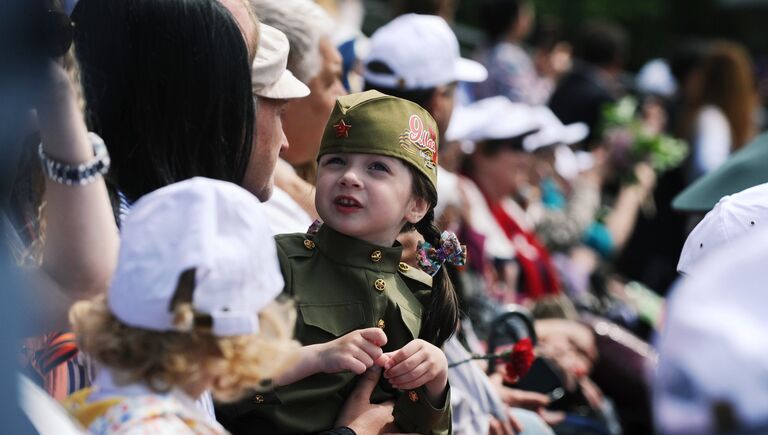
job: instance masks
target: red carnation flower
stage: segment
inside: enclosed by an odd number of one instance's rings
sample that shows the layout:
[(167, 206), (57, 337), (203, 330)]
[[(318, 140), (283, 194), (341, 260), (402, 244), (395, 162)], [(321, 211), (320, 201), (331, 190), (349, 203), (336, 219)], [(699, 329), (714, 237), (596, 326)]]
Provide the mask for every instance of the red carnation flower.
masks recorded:
[(505, 381), (509, 383), (514, 383), (527, 374), (535, 358), (533, 350), (533, 344), (529, 338), (523, 338), (514, 345), (513, 349), (502, 354), (502, 359), (505, 363)]

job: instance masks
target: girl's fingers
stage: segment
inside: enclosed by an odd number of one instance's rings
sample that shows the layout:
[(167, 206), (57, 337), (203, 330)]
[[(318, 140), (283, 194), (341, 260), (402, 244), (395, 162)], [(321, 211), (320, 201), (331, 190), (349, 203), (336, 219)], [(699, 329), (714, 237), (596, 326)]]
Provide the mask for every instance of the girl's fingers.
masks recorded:
[(348, 356), (342, 360), (343, 367), (352, 372), (359, 375), (364, 373), (367, 369), (365, 364), (354, 357)]
[(364, 352), (370, 357), (372, 361), (379, 359), (383, 353), (382, 349), (378, 346), (366, 340), (361, 339), (359, 343), (356, 343), (360, 350)]
[(393, 385), (403, 384), (417, 379), (421, 376), (426, 373), (430, 370), (431, 366), (428, 362), (424, 361), (412, 370), (399, 376), (395, 377), (389, 379), (389, 382)]
[(421, 349), (422, 345), (420, 340), (413, 340), (398, 350), (390, 353), (390, 358), (387, 364), (384, 368), (387, 370), (391, 368), (404, 361), (417, 352)]
[(359, 331), (361, 337), (367, 341), (379, 347), (383, 347), (387, 343), (387, 339), (386, 335), (382, 329), (377, 327), (371, 327)]
[(365, 365), (365, 370), (373, 365), (373, 359), (366, 352), (361, 349), (357, 349), (357, 350), (353, 352), (353, 356), (356, 360)]
[(391, 359), (391, 355), (388, 353), (383, 353), (380, 357), (376, 359), (375, 364), (382, 368), (386, 367), (388, 363)]
[(385, 378), (393, 378), (406, 373), (412, 370), (428, 358), (429, 355), (425, 352), (421, 352), (421, 348), (405, 350), (407, 346), (395, 353), (395, 354), (389, 362), (385, 372)]
[(427, 372), (416, 379), (412, 381), (394, 386), (396, 388), (400, 390), (408, 390), (417, 388), (422, 386), (432, 380), (434, 376)]

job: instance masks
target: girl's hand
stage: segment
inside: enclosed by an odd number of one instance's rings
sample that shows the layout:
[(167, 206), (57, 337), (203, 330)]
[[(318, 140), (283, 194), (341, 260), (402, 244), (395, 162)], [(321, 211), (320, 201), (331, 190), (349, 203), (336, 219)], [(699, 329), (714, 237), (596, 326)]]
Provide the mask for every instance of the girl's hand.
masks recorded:
[(396, 389), (407, 390), (425, 386), (430, 400), (434, 404), (442, 402), (448, 379), (448, 362), (442, 350), (423, 340), (417, 339), (410, 342), (399, 350), (384, 354), (377, 363), (385, 369), (384, 376)]
[(379, 328), (373, 327), (354, 331), (332, 341), (317, 345), (319, 349), (318, 357), (322, 365), (320, 372), (335, 373), (346, 371), (350, 371), (358, 375), (363, 373), (375, 363), (383, 354), (381, 347), (385, 345), (387, 341), (386, 334)]

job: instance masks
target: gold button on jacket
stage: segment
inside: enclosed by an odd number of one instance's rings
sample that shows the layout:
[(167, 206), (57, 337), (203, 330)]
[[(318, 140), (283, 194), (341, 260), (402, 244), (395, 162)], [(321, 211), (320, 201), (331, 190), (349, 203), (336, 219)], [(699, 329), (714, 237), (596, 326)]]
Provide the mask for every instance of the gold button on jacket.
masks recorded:
[[(387, 343), (384, 352), (395, 351), (419, 336), (422, 319), (422, 305), (429, 302), (432, 277), (413, 267), (406, 273), (399, 268), (402, 247), (379, 247), (339, 233), (322, 225), (316, 235), (296, 234), (279, 235), (276, 239), (281, 267), (286, 286), (284, 292), (294, 298), (298, 309), (295, 337), (304, 345), (328, 342), (357, 329), (386, 326)], [(275, 388), (271, 393), (261, 393), (271, 399), (256, 405), (252, 399), (217, 408), (217, 417), (232, 433), (271, 433), (282, 434), (313, 433), (332, 428), (341, 409), (356, 383), (356, 374), (348, 373), (316, 374), (288, 386)], [(450, 398), (439, 409), (429, 403), (423, 392), (418, 395), (423, 399), (413, 402), (408, 392), (395, 391), (383, 377), (371, 399), (377, 403), (392, 399), (396, 401), (394, 416), (402, 431), (425, 434), (448, 434), (451, 427)], [(315, 249), (310, 250), (305, 247), (304, 240), (314, 241)], [(371, 282), (377, 290), (380, 283), (383, 290), (371, 292)], [(373, 261), (375, 251), (380, 251), (379, 261)]]

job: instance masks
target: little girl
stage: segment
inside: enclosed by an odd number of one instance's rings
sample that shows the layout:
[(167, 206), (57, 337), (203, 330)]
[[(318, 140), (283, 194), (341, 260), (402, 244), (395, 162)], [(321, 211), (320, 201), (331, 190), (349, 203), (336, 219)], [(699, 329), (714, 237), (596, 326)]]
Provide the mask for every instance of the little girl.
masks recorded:
[[(340, 409), (355, 384), (356, 376), (375, 365), (383, 368), (383, 377), (370, 401), (375, 403), (395, 399), (394, 419), (398, 426), (387, 432), (450, 433), (451, 424), (447, 361), (439, 346), (454, 332), (458, 319), (457, 299), (441, 263), (463, 264), (462, 250), (454, 236), (445, 233), (441, 236), (432, 224), (436, 202), (437, 126), (431, 116), (420, 105), (372, 91), (339, 98), (327, 124), (319, 150), (315, 205), (324, 223), (305, 234), (277, 235), (278, 252), (286, 286), (284, 291), (295, 299), (298, 307), (296, 338), (304, 345), (300, 364), (275, 380), (272, 394), (260, 394), (216, 414), (233, 433), (311, 433), (333, 426)], [(395, 241), (400, 233), (416, 229), (426, 240), (419, 253), (420, 266), (429, 273), (401, 262), (402, 247)]]
[(226, 434), (225, 429), (207, 416), (193, 401), (208, 389), (220, 400), (233, 400), (289, 367), (297, 357), (298, 345), (290, 339), (292, 311), (272, 302), (283, 286), (273, 242), (261, 204), (252, 194), (231, 183), (202, 178), (195, 178), (164, 187), (144, 196), (135, 204), (123, 226), (118, 266), (106, 297), (80, 302), (73, 307), (70, 316), (81, 348), (99, 363), (99, 370), (92, 387), (74, 393), (65, 404), (73, 416), (92, 434)]

